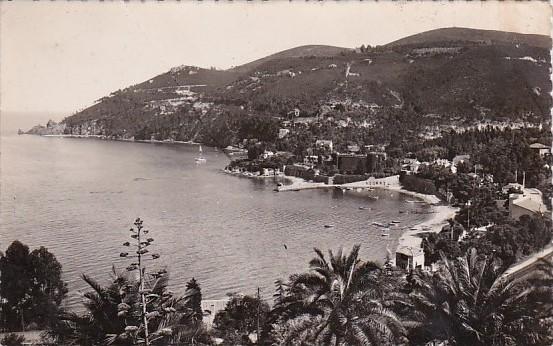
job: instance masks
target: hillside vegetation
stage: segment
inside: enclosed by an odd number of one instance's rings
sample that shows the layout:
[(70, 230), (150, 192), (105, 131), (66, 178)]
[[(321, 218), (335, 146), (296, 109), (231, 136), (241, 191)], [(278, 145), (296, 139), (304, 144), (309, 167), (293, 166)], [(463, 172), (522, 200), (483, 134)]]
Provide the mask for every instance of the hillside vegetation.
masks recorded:
[(63, 120), (65, 133), (123, 138), (195, 141), (221, 146), (237, 143), (244, 133), (244, 119), (257, 118), (276, 127), (278, 122), (297, 116), (301, 118), (312, 117), (355, 118), (358, 123), (371, 123), (369, 130), (377, 133), (380, 140), (391, 140), (390, 126), (397, 125), (401, 134), (418, 133), (425, 127), (446, 124), (468, 124), (478, 121), (503, 121), (546, 122), (549, 118), (551, 82), (549, 78), (551, 38), (543, 36), (458, 28), (448, 28), (421, 33), (381, 46), (350, 49), (328, 46), (304, 46), (291, 49), (227, 70), (206, 69), (190, 66), (176, 67), (147, 81), (113, 92), (90, 107)]

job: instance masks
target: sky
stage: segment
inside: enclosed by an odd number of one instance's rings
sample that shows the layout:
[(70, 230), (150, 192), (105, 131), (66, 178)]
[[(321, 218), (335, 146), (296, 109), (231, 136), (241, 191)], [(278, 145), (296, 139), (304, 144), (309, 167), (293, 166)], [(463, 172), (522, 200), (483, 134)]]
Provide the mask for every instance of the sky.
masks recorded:
[(96, 1), (14, 2), (0, 1), (0, 118), (14, 112), (40, 114), (44, 113), (57, 120), (89, 106), (96, 100), (114, 91), (146, 80), (179, 65), (225, 68), (245, 63), (285, 49), (308, 44), (322, 44), (353, 48), (365, 44), (375, 45), (387, 43), (412, 34), (443, 27), (466, 27), (551, 35), (551, 10), (548, 2), (339, 2), (201, 2), (100, 2)]

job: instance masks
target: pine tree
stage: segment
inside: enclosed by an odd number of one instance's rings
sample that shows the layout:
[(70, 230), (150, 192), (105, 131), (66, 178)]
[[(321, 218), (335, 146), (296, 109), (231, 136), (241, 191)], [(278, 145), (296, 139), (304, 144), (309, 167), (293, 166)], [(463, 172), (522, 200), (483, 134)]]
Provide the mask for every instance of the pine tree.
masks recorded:
[(201, 321), (202, 315), (202, 311), (201, 304), (202, 298), (201, 289), (194, 277), (186, 285), (186, 289), (185, 296), (187, 300), (186, 306), (191, 309), (195, 318), (199, 318)]

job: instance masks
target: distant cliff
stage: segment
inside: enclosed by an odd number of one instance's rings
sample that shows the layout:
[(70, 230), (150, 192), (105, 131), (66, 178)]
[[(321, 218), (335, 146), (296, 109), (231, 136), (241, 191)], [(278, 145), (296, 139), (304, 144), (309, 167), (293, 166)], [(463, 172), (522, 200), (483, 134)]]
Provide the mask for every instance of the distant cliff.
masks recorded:
[(46, 126), (41, 125), (37, 125), (32, 128), (26, 132), (25, 131), (26, 134), (41, 135), (61, 135), (65, 133), (66, 125), (64, 122), (58, 123), (52, 120), (49, 120), (46, 125)]

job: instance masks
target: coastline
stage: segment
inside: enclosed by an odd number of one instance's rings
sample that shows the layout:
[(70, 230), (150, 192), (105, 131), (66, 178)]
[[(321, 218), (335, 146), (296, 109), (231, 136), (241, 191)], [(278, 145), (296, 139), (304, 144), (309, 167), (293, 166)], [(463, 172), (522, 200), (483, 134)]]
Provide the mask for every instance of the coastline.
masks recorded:
[[(43, 134), (45, 135), (37, 135), (39, 136), (47, 137), (70, 138), (74, 138), (87, 139), (85, 138), (108, 140), (116, 141), (133, 142), (140, 143), (163, 144), (176, 144), (197, 145), (202, 144), (197, 142), (191, 141), (186, 141), (164, 140), (142, 140), (119, 138), (109, 138), (105, 136), (101, 135), (85, 135), (63, 134)], [(26, 134), (29, 135), (36, 135), (38, 134)]]
[[(417, 224), (412, 225), (402, 234), (398, 240), (396, 251), (401, 248), (421, 248), (422, 240), (420, 233), (439, 233), (444, 226), (448, 224), (448, 220), (454, 217), (459, 210), (458, 208), (443, 204), (437, 196), (424, 194), (403, 189), (399, 182), (399, 177), (398, 175), (379, 179), (372, 178), (367, 180), (339, 185), (334, 184), (328, 185), (321, 183), (308, 182), (301, 178), (296, 177), (282, 176), (291, 181), (291, 185), (279, 187), (278, 191), (297, 191), (306, 189), (329, 188), (335, 187), (342, 188), (374, 188), (395, 191), (419, 199), (431, 207), (431, 217)], [(395, 257), (393, 261), (395, 264)]]
[[(396, 251), (401, 248), (415, 248), (420, 249), (422, 242), (421, 233), (439, 233), (443, 227), (449, 223), (447, 221), (455, 216), (459, 209), (448, 205), (443, 205), (441, 200), (437, 196), (424, 194), (406, 190), (402, 188), (397, 175), (379, 179), (371, 178), (367, 180), (343, 184), (327, 184), (320, 182), (310, 182), (298, 177), (281, 174), (276, 177), (289, 181), (290, 184), (277, 187), (276, 191), (280, 192), (291, 191), (297, 191), (309, 189), (326, 189), (330, 188), (353, 189), (373, 189), (375, 188), (393, 191), (416, 198), (430, 206), (432, 216), (426, 220), (417, 224), (412, 225), (404, 231), (398, 240)], [(98, 135), (61, 135), (40, 135), (47, 137), (88, 138), (142, 143), (159, 144), (176, 144), (197, 145), (201, 144), (191, 141), (147, 140), (121, 139), (108, 138)], [(246, 174), (243, 172), (234, 172), (224, 169), (224, 173), (251, 178), (263, 179), (268, 178), (274, 178), (273, 174), (268, 176), (260, 175)], [(395, 264), (395, 257), (393, 261)]]

